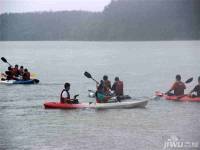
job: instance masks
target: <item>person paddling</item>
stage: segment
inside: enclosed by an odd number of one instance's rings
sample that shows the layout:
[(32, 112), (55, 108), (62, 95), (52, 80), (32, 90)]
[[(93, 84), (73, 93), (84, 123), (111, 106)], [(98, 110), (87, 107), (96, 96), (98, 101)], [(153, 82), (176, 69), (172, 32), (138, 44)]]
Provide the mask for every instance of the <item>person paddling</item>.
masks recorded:
[[(179, 96), (184, 95), (184, 91), (186, 88), (185, 84), (181, 81), (181, 76), (180, 75), (176, 75), (176, 80), (174, 84), (172, 86), (165, 94), (170, 95), (168, 96), (176, 95), (174, 96)], [(170, 93), (173, 91), (174, 91), (174, 93)]]
[[(200, 75), (198, 78), (198, 83), (194, 88), (194, 89), (190, 91), (189, 95), (193, 97), (200, 97)], [(195, 95), (191, 94), (195, 92), (196, 94)]]
[(111, 97), (112, 96), (106, 96), (104, 89), (105, 87), (104, 86), (104, 82), (105, 81), (101, 80), (99, 85), (97, 85), (97, 90), (95, 94), (96, 98), (96, 102), (99, 103), (107, 103), (108, 101)]
[(111, 86), (111, 82), (108, 80), (108, 76), (106, 75), (104, 75), (103, 78), (103, 85), (104, 91), (106, 95), (110, 95)]
[[(75, 95), (73, 100), (72, 98), (71, 100), (69, 91), (70, 89), (70, 83), (65, 83), (64, 85), (64, 89), (62, 91), (60, 95), (60, 102), (63, 103), (76, 104), (80, 103), (79, 102), (77, 98), (79, 95)], [(64, 95), (65, 93), (65, 97)]]
[(20, 66), (19, 73), (20, 76), (23, 76), (24, 72), (24, 67), (22, 66)]
[(28, 69), (24, 69), (23, 77), (22, 75), (23, 80), (30, 80), (30, 71), (29, 73)]
[(115, 77), (115, 81), (113, 85), (112, 86), (111, 90), (115, 92), (113, 93), (117, 96), (123, 96), (124, 95), (123, 90), (123, 81), (121, 81), (120, 82), (119, 77)]
[(5, 71), (6, 79), (7, 80), (14, 80), (13, 73), (11, 66), (9, 66), (7, 71)]

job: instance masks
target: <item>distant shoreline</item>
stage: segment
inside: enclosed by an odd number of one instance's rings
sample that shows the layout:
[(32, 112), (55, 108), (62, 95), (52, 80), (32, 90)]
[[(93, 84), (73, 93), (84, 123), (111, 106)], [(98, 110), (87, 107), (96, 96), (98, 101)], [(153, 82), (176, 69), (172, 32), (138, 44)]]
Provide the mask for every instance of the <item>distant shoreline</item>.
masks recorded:
[(110, 41), (108, 42), (117, 41), (169, 41), (200, 40), (200, 10), (198, 6), (200, 6), (200, 1), (196, 0), (175, 0), (171, 1), (155, 0), (142, 1), (124, 0), (118, 0), (116, 1), (112, 1), (109, 5), (105, 7), (103, 12), (77, 11), (57, 11), (53, 12), (49, 11), (42, 12), (18, 13), (8, 13), (0, 15), (0, 41)]

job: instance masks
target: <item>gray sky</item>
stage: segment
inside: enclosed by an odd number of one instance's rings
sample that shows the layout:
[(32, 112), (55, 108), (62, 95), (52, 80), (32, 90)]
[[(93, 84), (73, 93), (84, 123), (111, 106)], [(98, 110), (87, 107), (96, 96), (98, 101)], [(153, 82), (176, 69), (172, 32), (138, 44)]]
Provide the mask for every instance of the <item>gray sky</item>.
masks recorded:
[(47, 11), (52, 10), (50, 11), (65, 10), (79, 10), (98, 11), (102, 11), (104, 7), (105, 6), (110, 3), (111, 0), (0, 0), (0, 15), (1, 13), (10, 12), (23, 12), (42, 11)]

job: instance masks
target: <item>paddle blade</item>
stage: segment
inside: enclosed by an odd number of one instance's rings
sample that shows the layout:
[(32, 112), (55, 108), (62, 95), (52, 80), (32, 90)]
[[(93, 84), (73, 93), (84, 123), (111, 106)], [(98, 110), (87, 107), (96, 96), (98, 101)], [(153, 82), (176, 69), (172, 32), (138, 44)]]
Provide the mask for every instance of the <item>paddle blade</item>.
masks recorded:
[(185, 82), (185, 83), (189, 83), (193, 81), (193, 77), (191, 78), (186, 81)]
[(6, 63), (7, 63), (7, 60), (3, 57), (1, 57), (1, 60)]
[(84, 75), (88, 78), (92, 78), (91, 74), (87, 72), (84, 72)]

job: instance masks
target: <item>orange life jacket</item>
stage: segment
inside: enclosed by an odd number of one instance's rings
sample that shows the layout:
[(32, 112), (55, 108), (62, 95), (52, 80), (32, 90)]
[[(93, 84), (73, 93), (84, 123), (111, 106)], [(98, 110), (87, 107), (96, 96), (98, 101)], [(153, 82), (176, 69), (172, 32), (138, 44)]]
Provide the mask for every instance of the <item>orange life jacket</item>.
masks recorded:
[(16, 68), (12, 68), (13, 75), (15, 76), (19, 76), (20, 74), (18, 69)]
[(184, 95), (184, 91), (186, 88), (186, 87), (184, 83), (180, 81), (177, 81), (172, 85), (171, 90), (174, 90), (174, 95), (179, 96), (180, 95)]
[(108, 93), (111, 88), (111, 82), (109, 80), (105, 80), (107, 81), (104, 81), (104, 92), (107, 93)]

